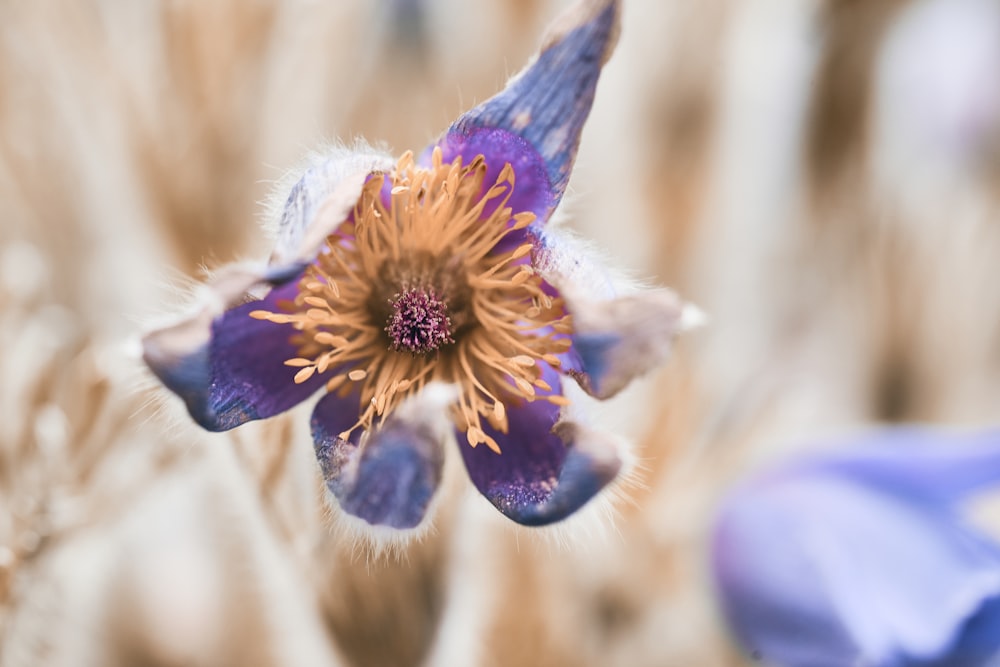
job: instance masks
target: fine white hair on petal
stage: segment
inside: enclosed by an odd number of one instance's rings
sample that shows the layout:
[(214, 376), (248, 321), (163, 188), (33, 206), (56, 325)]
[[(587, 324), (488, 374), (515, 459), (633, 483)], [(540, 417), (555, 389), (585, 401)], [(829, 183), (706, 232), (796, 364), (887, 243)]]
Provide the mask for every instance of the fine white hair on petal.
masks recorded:
[(620, 465), (617, 475), (609, 484), (580, 508), (563, 520), (546, 526), (544, 530), (507, 521), (502, 524), (507, 532), (533, 540), (554, 554), (578, 551), (596, 543), (609, 543), (620, 538), (618, 523), (621, 508), (625, 505), (633, 504), (632, 496), (635, 490), (642, 487), (641, 472), (644, 464), (636, 459), (632, 440), (622, 435), (617, 428), (608, 428), (605, 422), (607, 404), (591, 397), (573, 382), (564, 379), (563, 392), (572, 402), (561, 411), (560, 424), (571, 424), (579, 436), (577, 444), (599, 456), (616, 458)]
[(573, 315), (574, 346), (583, 361), (582, 374), (577, 378), (588, 392), (599, 398), (605, 399), (615, 395), (635, 379), (644, 375), (651, 369), (666, 361), (671, 351), (673, 342), (679, 333), (699, 319), (696, 313), (689, 312), (685, 323), (685, 304), (672, 292), (666, 289), (635, 292), (614, 299), (598, 300), (590, 298), (585, 291), (562, 290), (568, 309)]
[[(352, 175), (391, 168), (395, 160), (382, 146), (374, 147), (358, 139), (352, 146), (332, 144), (310, 152), (301, 163), (276, 180), (268, 197), (264, 202), (264, 229), (275, 241), (274, 257), (292, 258), (311, 220), (337, 186)], [(233, 305), (233, 301), (250, 290), (252, 296), (261, 297), (266, 291), (261, 285), (269, 268), (264, 260), (244, 260), (212, 271), (203, 266), (207, 281), (196, 283), (184, 274), (178, 274), (167, 287), (178, 310), (185, 311), (179, 316), (175, 313), (167, 317), (150, 315), (150, 321), (140, 323), (140, 329), (157, 330), (195, 317), (207, 308), (216, 314)], [(292, 191), (301, 181), (306, 195), (293, 200)], [(293, 211), (286, 211), (293, 205)]]
[(332, 536), (337, 543), (348, 545), (354, 561), (363, 559), (370, 563), (383, 560), (405, 560), (413, 545), (421, 543), (436, 533), (433, 518), (429, 518), (413, 529), (404, 530), (383, 526), (374, 526), (340, 509), (332, 495), (327, 492), (326, 497)]
[[(368, 559), (398, 558), (406, 553), (411, 544), (424, 540), (434, 529), (433, 517), (442, 502), (443, 488), (448, 475), (449, 459), (448, 452), (456, 447), (447, 408), (459, 398), (458, 386), (433, 381), (416, 394), (409, 397), (394, 410), (390, 418), (393, 422), (404, 421), (427, 430), (439, 441), (443, 465), (442, 478), (432, 497), (423, 520), (416, 527), (407, 529), (370, 524), (342, 509), (334, 494), (328, 490), (325, 494), (333, 531), (344, 542), (351, 545), (356, 555), (364, 554)], [(360, 455), (366, 444), (367, 437), (358, 450), (354, 460), (349, 464), (356, 468), (360, 460)]]
[(446, 430), (450, 432), (451, 422), (446, 416), (448, 407), (457, 401), (460, 395), (460, 388), (456, 385), (435, 381), (429, 383), (415, 395), (409, 397), (394, 410), (394, 417), (410, 421), (420, 421), (429, 425), (439, 432)]
[[(381, 561), (406, 561), (415, 546), (438, 538), (440, 533), (437, 520), (439, 514), (449, 514), (450, 507), (460, 502), (468, 488), (467, 477), (457, 454), (457, 444), (450, 435), (448, 441), (444, 443), (444, 470), (440, 486), (428, 506), (425, 519), (413, 529), (400, 529), (383, 526), (374, 526), (342, 510), (333, 494), (323, 484), (324, 514), (332, 539), (350, 553), (354, 561), (364, 561), (370, 564)], [(443, 523), (446, 527), (449, 522), (446, 516)]]
[(315, 219), (325, 201), (348, 179), (354, 176), (392, 169), (395, 159), (382, 147), (373, 147), (358, 139), (352, 146), (332, 144), (320, 150), (310, 152), (299, 166), (290, 170), (276, 182), (271, 194), (264, 203), (265, 217), (265, 229), (275, 240), (274, 257), (281, 261), (288, 261), (296, 255), (306, 230)]
[(537, 272), (546, 280), (561, 290), (583, 291), (597, 298), (612, 298), (622, 291), (633, 287), (628, 279), (623, 275), (615, 275), (603, 260), (599, 251), (595, 246), (566, 229), (555, 226), (549, 226), (537, 233), (537, 244), (533, 254), (533, 265)]
[[(621, 540), (619, 525), (623, 507), (636, 504), (633, 498), (636, 491), (644, 487), (642, 479), (643, 463), (637, 460), (632, 451), (632, 443), (619, 435), (601, 432), (600, 436), (614, 442), (616, 453), (621, 461), (621, 469), (616, 477), (584, 505), (562, 520), (548, 525), (543, 529), (522, 525), (512, 521), (503, 521), (494, 519), (504, 532), (518, 540), (525, 539), (546, 550), (551, 555), (578, 553), (599, 544), (610, 544)], [(491, 509), (488, 502), (482, 502), (482, 507)], [(474, 502), (480, 505), (481, 497)], [(476, 492), (470, 491), (470, 496)]]

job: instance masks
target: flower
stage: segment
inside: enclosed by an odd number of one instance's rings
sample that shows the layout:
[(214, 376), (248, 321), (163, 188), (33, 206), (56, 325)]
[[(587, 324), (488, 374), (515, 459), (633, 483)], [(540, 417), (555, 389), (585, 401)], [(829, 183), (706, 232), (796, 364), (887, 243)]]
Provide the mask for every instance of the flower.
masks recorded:
[(1000, 547), (969, 526), (955, 506), (966, 497), (1000, 481), (1000, 432), (952, 434), (901, 428), (880, 433), (844, 450), (786, 465), (750, 480), (724, 503), (714, 530), (712, 565), (723, 612), (740, 643), (766, 663), (788, 667), (900, 667), (904, 666), (969, 667), (1000, 664)]
[(594, 397), (610, 398), (635, 377), (665, 359), (686, 311), (675, 295), (665, 290), (622, 292), (570, 237), (545, 226), (563, 195), (601, 69), (616, 41), (620, 9), (618, 0), (583, 1), (554, 25), (533, 63), (496, 96), (462, 116), (427, 151), (394, 159), (370, 149), (334, 150), (318, 158), (293, 187), (280, 213), (275, 250), (265, 266), (235, 266), (221, 272), (209, 287), (213, 299), (192, 317), (144, 337), (144, 360), (164, 385), (183, 399), (192, 417), (204, 428), (217, 431), (276, 415), (323, 390), (310, 421), (315, 449), (327, 487), (344, 511), (371, 524), (406, 530), (421, 525), (442, 476), (445, 443), (457, 434), (464, 463), (475, 486), (498, 510), (521, 524), (542, 525), (571, 515), (619, 474), (622, 458), (617, 439), (582, 423), (583, 412), (565, 394), (562, 375), (569, 375)]

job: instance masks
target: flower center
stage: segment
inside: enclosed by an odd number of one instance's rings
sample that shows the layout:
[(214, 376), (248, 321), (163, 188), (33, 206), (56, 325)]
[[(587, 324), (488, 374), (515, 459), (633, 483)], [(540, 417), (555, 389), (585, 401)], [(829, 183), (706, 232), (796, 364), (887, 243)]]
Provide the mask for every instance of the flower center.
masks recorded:
[(545, 382), (539, 362), (558, 368), (560, 354), (570, 347), (571, 323), (560, 298), (553, 298), (530, 264), (531, 243), (514, 241), (535, 218), (532, 212), (514, 212), (508, 205), (514, 185), (514, 171), (508, 163), (492, 182), (486, 180), (487, 168), (482, 155), (463, 165), (461, 157), (444, 164), (440, 149), (435, 149), (430, 167), (417, 166), (410, 152), (402, 157), (393, 173), (373, 175), (367, 182), (351, 216), (333, 233), (305, 272), (293, 301), (279, 303), (278, 312), (252, 311), (251, 317), (289, 326), (299, 355), (283, 363), (297, 369), (293, 381), (303, 384), (316, 374), (328, 374), (326, 389), (345, 398), (356, 393), (359, 413), (356, 424), (340, 435), (346, 439), (356, 428), (369, 428), (390, 413), (401, 401), (433, 380), (458, 385), (461, 391), (452, 416), (472, 447), (482, 443), (499, 453), (499, 445), (484, 429), (484, 421), (498, 432), (508, 432), (507, 404), (542, 400), (562, 406), (568, 402)]
[(444, 345), (455, 342), (452, 336), (452, 324), (448, 310), (447, 302), (439, 296), (433, 288), (419, 286), (405, 289), (394, 296), (390, 301), (392, 311), (385, 329), (391, 341), (392, 350), (405, 351), (421, 355), (437, 350)]

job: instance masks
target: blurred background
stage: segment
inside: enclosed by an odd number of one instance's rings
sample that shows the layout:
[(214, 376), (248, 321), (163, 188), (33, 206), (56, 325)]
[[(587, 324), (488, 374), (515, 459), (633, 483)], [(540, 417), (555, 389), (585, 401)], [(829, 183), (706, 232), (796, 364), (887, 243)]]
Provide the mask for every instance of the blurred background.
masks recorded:
[(519, 529), (491, 508), (452, 465), (433, 527), (416, 544), (382, 553), (346, 530), (324, 502), (303, 409), (226, 434), (205, 434), (143, 373), (137, 338), (163, 315), (177, 312), (206, 270), (269, 251), (259, 220), (272, 183), (317, 145), (330, 139), (383, 141), (396, 153), (425, 146), (463, 110), (495, 93), (529, 59), (545, 27), (568, 0), (143, 0), (0, 2), (0, 664), (75, 666), (469, 665), (734, 666), (746, 664), (720, 621), (707, 571), (706, 541), (717, 502), (740, 476), (822, 439), (887, 421), (977, 425), (995, 422), (1000, 389), (1000, 5), (995, 0), (625, 0), (622, 39), (602, 78), (561, 217), (632, 274), (673, 288), (708, 312), (711, 325), (682, 339), (671, 362), (604, 407), (603, 423), (634, 441), (635, 474), (608, 499), (551, 530)]

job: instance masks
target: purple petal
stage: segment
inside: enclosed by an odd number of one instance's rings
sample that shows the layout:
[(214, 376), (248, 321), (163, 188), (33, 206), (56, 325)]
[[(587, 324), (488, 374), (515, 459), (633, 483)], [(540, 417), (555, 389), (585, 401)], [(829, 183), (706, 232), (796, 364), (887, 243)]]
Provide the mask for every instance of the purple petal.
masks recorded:
[(663, 363), (669, 355), (673, 340), (683, 327), (684, 304), (669, 290), (651, 290), (604, 301), (594, 301), (580, 295), (574, 297), (564, 292), (573, 320), (572, 351), (564, 369), (591, 395), (603, 399), (613, 396), (626, 387), (631, 381)]
[[(877, 475), (869, 475), (861, 464), (844, 467), (842, 454), (837, 465), (792, 466), (760, 478), (727, 500), (716, 527), (713, 548), (713, 565), (724, 612), (742, 643), (767, 661), (789, 666), (868, 664), (877, 665), (925, 664), (928, 660), (950, 665), (952, 647), (968, 652), (983, 649), (984, 642), (964, 644), (963, 632), (985, 624), (993, 628), (995, 600), (1000, 596), (1000, 549), (964, 524), (951, 507), (928, 495), (915, 494), (913, 486), (897, 487), (881, 485), (888, 458), (877, 462)], [(897, 462), (905, 469), (908, 453), (900, 447)]]
[(203, 427), (212, 431), (228, 430), (250, 420), (266, 418), (287, 410), (310, 396), (326, 379), (318, 375), (299, 385), (292, 380), (297, 369), (284, 366), (283, 361), (298, 356), (297, 348), (289, 340), (294, 331), (291, 327), (251, 318), (249, 312), (259, 309), (276, 310), (278, 301), (293, 298), (297, 290), (297, 279), (293, 279), (271, 290), (264, 299), (241, 304), (226, 310), (214, 318), (208, 308), (197, 316), (178, 325), (152, 333), (143, 340), (145, 362), (166, 387), (183, 399), (191, 416)]
[[(543, 158), (532, 145), (522, 137), (501, 128), (490, 128), (470, 127), (460, 131), (450, 130), (439, 142), (444, 162), (450, 162), (460, 155), (464, 164), (469, 164), (477, 155), (484, 154), (486, 161), (486, 174), (484, 180), (484, 189), (494, 184), (505, 165), (510, 164), (514, 171), (515, 182), (506, 205), (516, 213), (528, 211), (534, 213), (541, 220), (546, 220), (555, 204), (555, 198)], [(499, 197), (484, 208), (483, 217), (491, 215), (501, 201)], [(428, 152), (421, 160), (427, 161)]]
[(449, 437), (450, 424), (446, 416), (446, 407), (454, 398), (453, 392), (444, 387), (430, 386), (397, 408), (383, 425), (359, 437), (357, 430), (348, 441), (339, 436), (356, 422), (359, 411), (357, 394), (342, 398), (329, 393), (317, 404), (311, 421), (315, 450), (327, 486), (344, 511), (371, 524), (401, 529), (414, 528), (421, 523), (441, 480), (444, 460), (443, 440)]
[(897, 428), (862, 441), (845, 453), (832, 452), (806, 465), (829, 470), (837, 474), (852, 475), (896, 492), (913, 494), (947, 503), (954, 502), (983, 489), (1000, 484), (1000, 431), (948, 432), (914, 428)]
[(1000, 596), (990, 599), (972, 616), (962, 629), (958, 643), (948, 650), (947, 655), (942, 659), (927, 665), (924, 667), (982, 667), (990, 664), (991, 658), (994, 666), (1000, 655)]
[[(618, 475), (621, 463), (614, 444), (570, 422), (559, 422), (560, 408), (547, 402), (539, 400), (534, 402), (508, 406), (509, 433), (504, 434), (484, 423), (483, 430), (499, 444), (502, 453), (498, 454), (482, 444), (474, 448), (467, 445), (461, 437), (460, 447), (467, 470), (475, 486), (499, 511), (518, 523), (534, 526), (545, 525), (564, 519), (581, 507)], [(550, 368), (542, 377), (559, 392), (559, 378)]]
[[(610, 56), (617, 39), (620, 9), (618, 0), (604, 0), (603, 2), (583, 1), (568, 10), (553, 24), (536, 59), (497, 95), (466, 113), (455, 122), (440, 143), (447, 157), (460, 153), (468, 159), (482, 152), (488, 165), (502, 167), (504, 160), (513, 164), (517, 181), (516, 190), (526, 187), (532, 194), (517, 211), (532, 211), (546, 221), (564, 193), (576, 154), (583, 125), (589, 114), (601, 68)], [(518, 157), (529, 153), (531, 158)]]
[[(276, 230), (276, 246), (266, 268), (229, 266), (208, 287), (209, 298), (197, 314), (175, 325), (152, 332), (143, 339), (144, 361), (165, 386), (183, 399), (192, 417), (206, 429), (217, 431), (229, 429), (251, 420), (269, 417), (289, 409), (312, 394), (325, 380), (318, 375), (299, 385), (294, 383), (295, 369), (284, 366), (283, 361), (298, 356), (298, 350), (290, 341), (292, 327), (249, 318), (249, 312), (259, 309), (275, 311), (278, 300), (294, 298), (297, 281), (327, 237), (349, 216), (371, 171), (392, 168), (392, 158), (372, 152), (338, 149), (316, 159), (292, 188), (285, 203)], [(261, 287), (275, 287), (262, 300), (247, 302), (249, 290)]]

